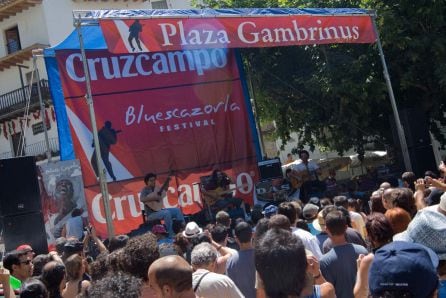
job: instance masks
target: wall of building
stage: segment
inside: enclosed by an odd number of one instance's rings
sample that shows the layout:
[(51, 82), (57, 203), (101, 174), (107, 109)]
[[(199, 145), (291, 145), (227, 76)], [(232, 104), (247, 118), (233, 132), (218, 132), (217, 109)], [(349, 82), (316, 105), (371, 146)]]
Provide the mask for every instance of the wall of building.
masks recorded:
[(7, 43), (4, 32), (6, 30), (16, 26), (18, 27), (19, 31), (20, 40), (22, 49), (27, 47), (35, 43), (49, 44), (48, 35), (44, 18), (44, 12), (42, 6), (38, 5), (15, 15), (17, 16), (10, 17), (0, 22), (0, 28), (2, 35), (0, 39), (0, 57), (3, 57), (7, 55), (6, 45)]
[[(22, 49), (36, 43), (45, 44), (52, 46), (56, 45), (62, 41), (74, 30), (72, 10), (120, 9), (152, 9), (151, 3), (154, 1), (96, 1), (48, 0), (44, 0), (41, 5), (33, 7), (5, 20), (0, 23), (0, 28), (3, 38), (0, 38), (0, 58), (7, 55), (5, 35), (3, 30), (18, 26)], [(20, 131), (20, 120), (17, 118), (10, 121), (0, 123), (0, 158), (4, 158), (12, 150), (11, 134), (16, 133)], [(0, 72), (0, 94), (4, 94), (21, 87), (19, 68), (15, 66)], [(32, 125), (41, 121), (41, 119), (37, 119), (38, 113), (27, 115), (29, 125), (26, 134), (26, 144), (28, 145), (44, 141), (44, 134), (40, 133), (34, 136), (32, 132)], [(167, 6), (171, 9), (186, 9), (191, 8), (190, 1), (182, 0), (167, 0)], [(49, 138), (57, 138), (57, 128), (56, 123), (53, 119), (51, 107), (48, 114), (51, 122), (51, 128), (49, 131)], [(32, 58), (19, 64), (29, 67), (21, 70), (24, 80), (24, 84), (27, 86), (26, 73), (33, 70)], [(37, 58), (37, 64), (41, 79), (47, 79), (47, 76), (43, 58)], [(16, 131), (10, 131), (13, 123)]]
[[(33, 144), (40, 143), (45, 141), (44, 134), (43, 132), (33, 135), (32, 125), (42, 122), (42, 118), (39, 111), (34, 111), (36, 112), (31, 113), (26, 117), (28, 123), (25, 127), (25, 121), (20, 119), (25, 119), (23, 115), (12, 120), (0, 123), (0, 158), (10, 157), (9, 155), (13, 151), (12, 144), (12, 139), (11, 135), (16, 134), (22, 132), (22, 127), (26, 137), (25, 145), (29, 146)], [(49, 120), (50, 124), (50, 128), (48, 131), (48, 135), (51, 140), (53, 144), (58, 137), (56, 121), (53, 106), (46, 109), (45, 115)], [(41, 144), (43, 147), (43, 143)]]
[[(73, 17), (72, 10), (90, 10), (113, 9), (152, 9), (150, 1), (141, 2), (141, 1), (134, 2), (130, 1), (95, 1), (93, 2), (75, 1), (45, 0), (43, 3), (45, 14), (45, 20), (49, 35), (49, 40), (51, 45), (56, 45), (65, 39), (73, 30)], [(169, 8), (181, 9), (190, 8), (189, 1), (181, 0), (168, 0), (167, 3)]]

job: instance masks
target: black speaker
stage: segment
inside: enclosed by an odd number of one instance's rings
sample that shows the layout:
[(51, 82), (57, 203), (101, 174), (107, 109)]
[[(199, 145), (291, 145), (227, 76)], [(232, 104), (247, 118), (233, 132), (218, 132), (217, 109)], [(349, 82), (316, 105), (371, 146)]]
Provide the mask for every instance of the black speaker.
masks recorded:
[(23, 157), (0, 160), (0, 216), (8, 216), (41, 211), (41, 203), (39, 186), (37, 176), (37, 171), (35, 162), (35, 158), (31, 156), (32, 157)]
[(258, 166), (260, 174), (260, 179), (263, 180), (279, 178), (283, 178), (283, 173), (282, 171), (280, 159), (270, 159), (272, 160), (267, 160), (259, 162), (258, 161)]
[(19, 245), (26, 244), (30, 244), (36, 254), (48, 254), (48, 248), (44, 222), (42, 212), (34, 212), (32, 213), (10, 216), (3, 216), (1, 219), (3, 226), (3, 235), (6, 251), (10, 251), (16, 249)]
[[(424, 112), (419, 109), (410, 108), (408, 109), (404, 109), (399, 112), (401, 123), (403, 127), (413, 172), (415, 173), (417, 177), (423, 177), (426, 170), (431, 170), (435, 171), (437, 167), (430, 136), (428, 120)], [(395, 144), (400, 156), (401, 165), (403, 165), (403, 158), (394, 119), (393, 117), (389, 117), (391, 127)]]
[(437, 169), (437, 165), (431, 144), (426, 146), (419, 147), (409, 148), (409, 154), (413, 171), (417, 177), (424, 177), (424, 173), (428, 170), (434, 171)]
[(431, 137), (430, 139), (428, 120), (426, 117), (424, 112), (420, 109), (405, 109), (400, 111), (400, 120), (404, 130), (407, 144), (408, 147), (415, 147), (426, 146), (431, 144)]

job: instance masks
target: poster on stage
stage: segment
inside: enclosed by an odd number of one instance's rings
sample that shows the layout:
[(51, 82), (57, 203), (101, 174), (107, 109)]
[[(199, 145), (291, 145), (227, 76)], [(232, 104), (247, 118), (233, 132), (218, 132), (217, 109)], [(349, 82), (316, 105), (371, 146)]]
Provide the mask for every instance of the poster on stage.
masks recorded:
[(50, 247), (54, 246), (56, 239), (62, 236), (62, 231), (65, 224), (72, 215), (73, 211), (77, 209), (82, 211), (82, 217), (88, 218), (88, 210), (85, 198), (84, 186), (80, 164), (78, 160), (69, 160), (67, 161), (58, 161), (39, 165), (39, 180), (41, 188), (42, 208), (48, 244)]
[[(249, 100), (245, 96), (234, 50), (222, 49), (204, 49), (200, 50), (129, 54), (119, 55), (100, 50), (87, 52), (87, 62), (91, 79), (91, 86), (99, 139), (99, 149), (102, 157), (99, 162), (104, 166), (107, 178), (115, 233), (125, 233), (142, 223), (139, 193), (144, 186), (143, 177), (150, 172), (158, 174), (158, 182), (160, 186), (170, 172), (173, 176), (163, 202), (165, 207), (179, 207), (186, 215), (201, 211), (202, 207), (198, 183), (201, 176), (208, 175), (217, 168), (225, 171), (239, 187), (233, 194), (252, 204), (253, 187), (258, 178), (256, 163), (256, 149), (250, 124), (252, 113)], [(66, 109), (75, 151), (81, 165), (90, 220), (101, 236), (107, 233), (101, 193), (98, 182), (98, 169), (88, 106), (85, 97), (85, 77), (79, 51), (58, 51), (56, 55), (64, 93)]]

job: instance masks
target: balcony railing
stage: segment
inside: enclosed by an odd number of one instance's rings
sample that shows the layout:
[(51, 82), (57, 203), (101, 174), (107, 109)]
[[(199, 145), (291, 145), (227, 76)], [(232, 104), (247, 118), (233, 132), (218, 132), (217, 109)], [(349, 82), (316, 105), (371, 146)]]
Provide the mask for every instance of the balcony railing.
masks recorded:
[[(45, 159), (46, 157), (46, 153), (47, 149), (46, 147), (46, 143), (44, 140), (39, 142), (28, 145), (26, 145), (25, 150), (25, 155), (28, 156), (36, 156), (37, 160)], [(49, 141), (49, 145), (51, 152), (51, 156), (55, 156), (59, 155), (59, 147), (58, 138), (50, 138)], [(0, 153), (0, 159), (5, 159), (15, 157), (14, 153), (11, 151), (7, 152)]]
[[(0, 118), (4, 118), (4, 116), (11, 115), (16, 112), (20, 112), (26, 105), (27, 100), (31, 92), (30, 103), (30, 107), (39, 105), (39, 100), (37, 87), (37, 83), (34, 83), (30, 91), (29, 85), (22, 88), (17, 89), (7, 93), (0, 95)], [(48, 85), (48, 81), (43, 79), (39, 82), (40, 86), (43, 100), (46, 102), (50, 101), (50, 93)]]

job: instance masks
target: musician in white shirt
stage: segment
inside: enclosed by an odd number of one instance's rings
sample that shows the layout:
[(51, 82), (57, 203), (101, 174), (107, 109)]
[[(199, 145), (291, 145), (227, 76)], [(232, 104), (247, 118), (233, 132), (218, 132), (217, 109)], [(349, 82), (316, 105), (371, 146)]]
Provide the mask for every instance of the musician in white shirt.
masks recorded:
[(318, 195), (316, 190), (319, 179), (320, 174), (321, 176), (321, 171), (317, 163), (312, 160), (309, 160), (309, 152), (306, 150), (300, 150), (299, 153), (300, 162), (292, 166), (293, 174), (300, 177), (305, 181), (302, 186), (300, 192), (300, 198), (305, 204), (309, 198), (309, 197)]

